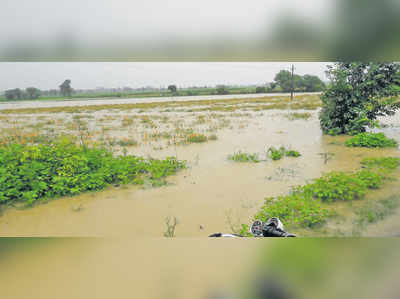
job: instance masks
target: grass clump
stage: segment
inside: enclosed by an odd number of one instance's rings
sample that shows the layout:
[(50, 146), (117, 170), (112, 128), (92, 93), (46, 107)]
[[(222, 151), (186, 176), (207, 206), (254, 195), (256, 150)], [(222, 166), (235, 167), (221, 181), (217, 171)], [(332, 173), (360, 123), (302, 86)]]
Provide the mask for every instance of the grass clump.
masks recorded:
[(78, 146), (67, 139), (63, 139), (48, 145), (30, 145), (26, 146), (15, 144), (0, 147), (0, 203), (5, 204), (17, 201), (30, 205), (39, 200), (53, 197), (78, 194), (85, 191), (102, 189), (111, 184), (124, 184), (128, 183), (143, 184), (145, 179), (150, 180), (154, 186), (165, 185), (165, 177), (175, 173), (180, 169), (185, 167), (185, 162), (176, 160), (173, 156), (162, 160), (150, 159), (134, 156), (113, 156), (112, 152), (102, 148)]
[(207, 136), (204, 135), (199, 133), (191, 133), (193, 134), (189, 134), (186, 138), (186, 141), (189, 143), (199, 143), (206, 142), (208, 140)]
[(256, 163), (260, 162), (260, 160), (257, 153), (254, 153), (252, 154), (239, 151), (229, 156), (228, 155), (228, 159), (236, 162), (251, 162)]
[(375, 223), (394, 213), (395, 209), (399, 206), (400, 202), (399, 196), (392, 196), (383, 200), (376, 201), (372, 201), (355, 211), (357, 217), (354, 222), (353, 234), (358, 234), (369, 224)]
[(297, 151), (293, 150), (289, 150), (282, 146), (278, 149), (274, 147), (269, 147), (267, 151), (267, 153), (271, 159), (275, 161), (280, 159), (285, 156), (290, 157), (299, 157), (302, 155)]
[(292, 121), (295, 120), (307, 120), (312, 116), (311, 113), (307, 112), (301, 113), (297, 112), (293, 112), (293, 113), (286, 114), (285, 117)]
[(380, 157), (376, 158), (365, 158), (361, 161), (361, 165), (368, 168), (375, 168), (388, 169), (392, 170), (397, 168), (400, 164), (400, 158), (396, 157)]
[(392, 147), (396, 147), (398, 144), (396, 140), (388, 138), (382, 133), (371, 133), (365, 132), (367, 133), (362, 133), (358, 134), (346, 141), (345, 140), (345, 145), (349, 147), (362, 147), (375, 148)]

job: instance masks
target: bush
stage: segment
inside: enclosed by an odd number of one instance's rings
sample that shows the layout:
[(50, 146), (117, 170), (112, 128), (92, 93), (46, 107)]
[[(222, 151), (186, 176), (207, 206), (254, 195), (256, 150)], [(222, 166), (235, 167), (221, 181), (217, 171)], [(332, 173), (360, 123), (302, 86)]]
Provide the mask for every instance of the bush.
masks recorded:
[(245, 153), (240, 151), (238, 152), (228, 156), (228, 159), (237, 162), (252, 162), (256, 163), (260, 162), (259, 158), (257, 153), (251, 154)]
[(29, 205), (40, 199), (69, 195), (74, 195), (86, 191), (104, 189), (108, 184), (123, 183), (143, 184), (145, 179), (151, 181), (153, 185), (161, 185), (165, 183), (164, 178), (185, 167), (185, 162), (177, 161), (173, 156), (163, 160), (147, 159), (135, 156), (120, 156), (114, 157), (110, 151), (100, 148), (87, 148), (78, 146), (67, 140), (62, 140), (50, 145), (36, 145), (24, 146), (17, 144), (0, 147), (0, 203), (6, 203), (16, 201), (22, 201)]
[(360, 133), (346, 141), (345, 145), (349, 147), (364, 147), (373, 148), (392, 147), (396, 147), (398, 144), (396, 140), (388, 138), (382, 133)]

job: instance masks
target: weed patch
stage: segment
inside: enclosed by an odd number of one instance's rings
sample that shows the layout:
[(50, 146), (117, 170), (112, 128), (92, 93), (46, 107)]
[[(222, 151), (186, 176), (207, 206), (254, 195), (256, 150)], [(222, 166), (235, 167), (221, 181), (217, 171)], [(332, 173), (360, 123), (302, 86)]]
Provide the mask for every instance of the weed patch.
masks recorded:
[(283, 156), (292, 157), (299, 157), (302, 155), (297, 151), (293, 150), (289, 150), (282, 146), (278, 149), (277, 149), (274, 147), (270, 147), (267, 151), (267, 153), (272, 160), (277, 161), (275, 160), (280, 160)]
[(255, 153), (251, 154), (239, 151), (229, 156), (228, 155), (228, 159), (236, 162), (251, 162), (256, 163), (260, 162), (260, 160), (257, 153)]

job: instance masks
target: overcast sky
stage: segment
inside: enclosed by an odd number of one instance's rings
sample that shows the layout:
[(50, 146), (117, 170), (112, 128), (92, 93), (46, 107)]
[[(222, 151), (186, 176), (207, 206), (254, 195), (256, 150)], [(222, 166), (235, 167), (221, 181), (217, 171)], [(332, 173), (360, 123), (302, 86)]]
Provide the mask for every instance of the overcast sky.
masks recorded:
[[(272, 82), (275, 75), (281, 69), (290, 69), (291, 62), (260, 62), (256, 63), (234, 62), (144, 62), (140, 63), (132, 62), (45, 62), (0, 62), (0, 90), (16, 88), (36, 87), (42, 89), (56, 89), (66, 79), (70, 79), (74, 89), (90, 89), (98, 87), (115, 88), (124, 86), (135, 88), (147, 86), (164, 87), (170, 84), (175, 84), (179, 87), (212, 85), (221, 84), (262, 84), (268, 82)], [(322, 80), (326, 80), (325, 73), (327, 62), (295, 62), (295, 73), (300, 75), (311, 74), (319, 76)]]

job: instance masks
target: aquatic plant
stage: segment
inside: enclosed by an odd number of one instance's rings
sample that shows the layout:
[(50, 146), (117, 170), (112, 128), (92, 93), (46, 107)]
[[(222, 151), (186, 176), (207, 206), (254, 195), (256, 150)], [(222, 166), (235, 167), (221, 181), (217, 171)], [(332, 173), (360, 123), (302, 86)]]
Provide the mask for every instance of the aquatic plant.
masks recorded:
[(208, 140), (207, 136), (204, 135), (199, 133), (192, 133), (186, 137), (186, 141), (189, 143), (199, 143), (206, 142)]
[(362, 161), (362, 165), (368, 165), (370, 168), (365, 168), (355, 172), (331, 172), (320, 177), (305, 185), (295, 187), (290, 194), (276, 197), (277, 198), (266, 198), (264, 204), (254, 218), (264, 221), (271, 217), (279, 217), (283, 222), (289, 226), (296, 226), (308, 228), (312, 228), (325, 223), (327, 219), (331, 214), (330, 210), (322, 206), (322, 203), (332, 203), (336, 201), (350, 201), (363, 198), (369, 189), (376, 189), (380, 187), (388, 177), (385, 174), (395, 169), (400, 163), (399, 158), (389, 158), (367, 158)]
[(228, 159), (237, 162), (252, 162), (256, 163), (260, 162), (260, 160), (257, 153), (252, 153), (254, 154), (247, 153), (240, 151), (237, 152), (233, 154), (229, 155), (228, 154)]
[(301, 155), (298, 151), (286, 149), (286, 148), (282, 146), (278, 149), (277, 150), (274, 146), (268, 148), (267, 153), (273, 161), (274, 160), (280, 160), (283, 156), (294, 157), (300, 157)]
[(367, 133), (362, 133), (358, 134), (346, 141), (345, 140), (345, 145), (349, 147), (363, 147), (374, 148), (391, 147), (395, 147), (399, 144), (396, 140), (388, 138), (382, 133), (373, 133), (365, 132)]
[(12, 144), (0, 147), (0, 203), (7, 203), (17, 201), (21, 201), (29, 205), (39, 200), (53, 197), (78, 194), (85, 191), (102, 189), (111, 184), (143, 184), (145, 178), (152, 181), (154, 185), (160, 185), (168, 175), (174, 174), (180, 169), (185, 167), (185, 162), (172, 157), (161, 160), (144, 158), (135, 156), (113, 156), (112, 152), (104, 148), (79, 146), (67, 139), (62, 139), (52, 144), (28, 145)]

